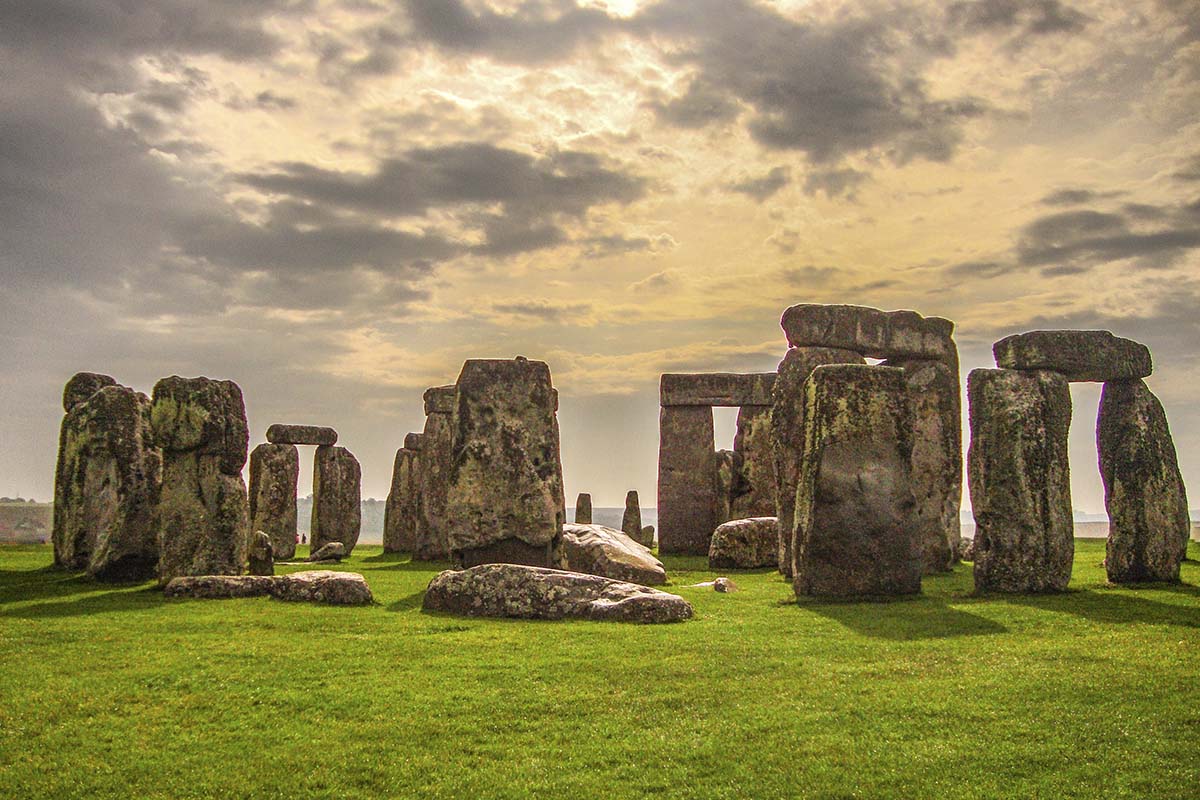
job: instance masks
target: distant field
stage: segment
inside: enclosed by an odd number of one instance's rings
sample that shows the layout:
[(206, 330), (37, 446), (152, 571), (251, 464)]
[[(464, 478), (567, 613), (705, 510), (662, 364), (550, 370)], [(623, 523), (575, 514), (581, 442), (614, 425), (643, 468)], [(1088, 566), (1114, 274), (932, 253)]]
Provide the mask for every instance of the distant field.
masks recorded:
[(969, 565), (925, 582), (924, 596), (894, 603), (797, 603), (773, 572), (731, 573), (743, 591), (728, 596), (685, 585), (713, 578), (701, 559), (666, 558), (674, 590), (695, 603), (696, 619), (663, 627), (463, 619), (420, 612), (421, 591), (438, 569), (361, 547), (342, 568), (363, 572), (380, 601), (373, 607), (348, 609), (290, 605), (267, 599), (168, 603), (150, 586), (110, 587), (51, 570), (49, 547), (0, 546), (0, 798), (228, 797), (863, 798), (1172, 798), (1195, 797), (1200, 783), (1198, 681), (1200, 663), (1200, 563), (1184, 564), (1184, 586), (1125, 589), (1104, 585), (1102, 541), (1079, 541), (1071, 592), (1053, 597), (972, 597)]
[(53, 503), (0, 502), (0, 542), (42, 543), (50, 541), (53, 509)]

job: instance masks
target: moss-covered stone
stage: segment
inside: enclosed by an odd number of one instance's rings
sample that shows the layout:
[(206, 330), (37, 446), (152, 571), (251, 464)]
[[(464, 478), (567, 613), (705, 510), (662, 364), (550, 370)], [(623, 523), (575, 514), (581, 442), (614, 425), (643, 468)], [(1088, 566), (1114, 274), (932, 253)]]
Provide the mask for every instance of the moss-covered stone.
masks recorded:
[(622, 520), (622, 532), (640, 544), (648, 548), (653, 546), (653, 529), (651, 528), (651, 534), (648, 540), (645, 534), (645, 530), (642, 525), (639, 496), (637, 490), (628, 490)]
[(660, 553), (706, 555), (713, 530), (718, 522), (717, 458), (713, 448), (714, 426), (712, 408), (708, 406), (665, 406), (660, 409), (657, 507), (659, 532)]
[(851, 305), (799, 304), (785, 310), (780, 321), (790, 347), (817, 347), (850, 350), (869, 357), (884, 359), (911, 359), (948, 360), (954, 348), (951, 341), (954, 325), (951, 321), (936, 317), (925, 317), (913, 311), (884, 311), (875, 308)]
[(752, 569), (777, 566), (778, 552), (778, 521), (774, 516), (736, 519), (720, 524), (713, 533), (708, 559), (710, 569)]
[(1105, 489), (1105, 501), (1110, 520), (1105, 565), (1109, 580), (1115, 583), (1152, 582), (1178, 582), (1190, 532), (1190, 521), (1186, 493), (1165, 412), (1160, 402), (1141, 380), (1105, 382), (1097, 422), (1097, 441), (1100, 470)]
[(154, 386), (151, 419), (157, 444), (165, 451), (182, 452), (194, 450), (202, 454), (219, 456), (220, 470), (228, 475), (238, 475), (246, 464), (249, 435), (244, 403), (240, 387), (232, 381), (172, 376), (161, 380)]
[(1070, 381), (1097, 382), (1143, 378), (1151, 374), (1153, 368), (1150, 350), (1141, 343), (1115, 336), (1110, 331), (1096, 330), (1041, 330), (1012, 335), (993, 344), (993, 353), (998, 367), (1006, 369), (1027, 370), (1049, 370), (1062, 374)]
[[(418, 462), (418, 509), (417, 526), (413, 546), (413, 560), (445, 560), (451, 557), (445, 523), (446, 501), (452, 469), (453, 443), (452, 413), (435, 410), (427, 413)], [(426, 392), (426, 406), (428, 410), (431, 394)], [(441, 398), (445, 393), (438, 391), (434, 395)], [(438, 399), (438, 408), (444, 407)]]
[(418, 467), (419, 451), (406, 447), (398, 450), (395, 458), (391, 486), (385, 506), (383, 541), (384, 552), (410, 552), (414, 549), (420, 509), (419, 504), (419, 482)]
[(311, 549), (315, 551), (325, 544), (332, 542), (340, 542), (346, 547), (346, 556), (351, 554), (361, 532), (361, 468), (356, 458), (345, 447), (331, 446), (317, 447), (314, 466), (313, 501), (310, 534)]
[(576, 502), (574, 510), (574, 520), (575, 524), (588, 525), (592, 524), (593, 515), (592, 512), (592, 501), (590, 493), (579, 493)]
[(194, 451), (164, 451), (162, 492), (159, 510), (159, 581), (163, 586), (174, 577), (204, 575), (240, 575), (245, 571), (250, 535), (246, 487), (240, 475), (229, 475), (222, 472), (221, 456)]
[(259, 530), (254, 532), (248, 554), (248, 571), (250, 575), (259, 576), (270, 576), (274, 574), (274, 556), (272, 543), (268, 534), (264, 531)]
[(295, 445), (265, 443), (257, 446), (250, 454), (249, 509), (251, 530), (265, 532), (269, 538), (274, 556), (283, 561), (294, 557), (297, 538), (297, 488), (299, 472), (299, 454)]
[(976, 589), (983, 592), (1030, 593), (1063, 591), (1069, 582), (1074, 552), (1074, 535), (1068, 460), (1068, 436), (1071, 413), (1071, 399), (1067, 380), (1056, 372), (977, 369), (967, 377), (971, 439), (968, 455), (969, 489), (976, 526), (974, 541), (974, 576)]
[(912, 413), (902, 370), (885, 367), (856, 365), (817, 366), (805, 382), (805, 445), (796, 492), (793, 555), (793, 586), (797, 595), (838, 596), (900, 595), (920, 592), (923, 567), (922, 547), (915, 521), (915, 505), (911, 481)]
[(330, 427), (288, 424), (272, 424), (265, 433), (268, 443), (277, 444), (331, 446), (337, 443), (338, 437), (337, 431)]
[(63, 407), (65, 412), (69, 412), (78, 405), (86, 401), (103, 387), (117, 385), (116, 380), (110, 376), (98, 373), (80, 372), (73, 376), (64, 387), (63, 398)]

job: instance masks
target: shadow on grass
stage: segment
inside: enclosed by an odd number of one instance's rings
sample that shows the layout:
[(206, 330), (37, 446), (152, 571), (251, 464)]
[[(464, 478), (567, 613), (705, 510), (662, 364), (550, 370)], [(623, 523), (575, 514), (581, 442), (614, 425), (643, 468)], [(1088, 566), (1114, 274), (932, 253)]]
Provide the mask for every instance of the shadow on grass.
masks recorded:
[(123, 583), (101, 583), (83, 573), (65, 570), (51, 565), (28, 570), (0, 570), (0, 608), (7, 604), (35, 600), (66, 597), (88, 592), (108, 591), (135, 586), (143, 582)]
[(1006, 632), (1007, 628), (996, 621), (950, 606), (940, 598), (915, 597), (906, 599), (832, 602), (821, 600), (788, 601), (800, 608), (825, 617), (865, 636), (898, 641), (950, 638), (966, 636), (992, 635)]
[(454, 567), (450, 562), (436, 561), (411, 561), (407, 555), (401, 555), (397, 558), (392, 554), (387, 554), (387, 557), (376, 556), (355, 560), (364, 565), (369, 565), (374, 569), (383, 569), (400, 572), (410, 571), (417, 572), (438, 572)]
[(155, 587), (114, 589), (102, 584), (90, 583), (91, 588), (96, 590), (75, 599), (52, 602), (43, 602), (0, 611), (0, 617), (28, 619), (57, 618), (116, 612), (146, 610), (158, 607), (164, 602), (162, 592)]
[(1161, 602), (1138, 595), (1138, 591), (1153, 590), (1164, 591), (1200, 598), (1200, 588), (1192, 586), (1159, 584), (1130, 589), (1126, 588), (1097, 590), (1083, 589), (1048, 595), (990, 595), (987, 599), (1000, 600), (1015, 605), (1053, 612), (1069, 614), (1094, 622), (1108, 624), (1135, 624), (1168, 625), (1187, 628), (1200, 628), (1200, 612), (1193, 606), (1182, 606)]
[(386, 605), (386, 610), (390, 612), (401, 612), (420, 608), (425, 592), (423, 590)]

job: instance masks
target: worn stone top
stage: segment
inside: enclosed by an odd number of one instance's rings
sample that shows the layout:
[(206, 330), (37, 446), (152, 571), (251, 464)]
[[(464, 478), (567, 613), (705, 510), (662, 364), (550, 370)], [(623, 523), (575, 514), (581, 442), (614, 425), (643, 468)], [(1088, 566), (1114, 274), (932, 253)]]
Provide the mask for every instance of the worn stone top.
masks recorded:
[(424, 434), (411, 432), (406, 435), (404, 441), (404, 449), (412, 451), (419, 451), (422, 447), (424, 436)]
[(274, 444), (280, 444), (330, 446), (336, 444), (338, 437), (337, 431), (330, 427), (283, 424), (273, 424), (268, 429), (266, 433), (267, 442)]
[(851, 350), (868, 357), (884, 359), (922, 358), (936, 360), (957, 359), (957, 351), (952, 339), (954, 323), (941, 317), (924, 317), (917, 312), (905, 310), (887, 311), (869, 307), (849, 305), (799, 304), (785, 310), (780, 321), (790, 347), (818, 346)]
[(221, 455), (221, 471), (230, 475), (239, 473), (246, 463), (249, 435), (244, 403), (240, 387), (232, 381), (172, 376), (158, 381), (153, 389), (151, 419), (156, 443), (166, 451), (197, 451), (203, 454)]
[(428, 388), (423, 395), (425, 415), (436, 413), (452, 414), (454, 410), (457, 391), (456, 385), (446, 385)]
[(1113, 380), (1142, 378), (1151, 375), (1153, 368), (1150, 351), (1145, 345), (1129, 339), (1118, 337), (1105, 330), (1039, 330), (1013, 335), (1002, 339), (993, 345), (993, 352), (998, 368), (1028, 370), (1050, 370), (1064, 375), (1070, 382), (1103, 382)]
[(770, 406), (772, 389), (776, 378), (776, 373), (737, 374), (733, 373), (665, 373), (660, 378), (660, 405), (665, 406)]
[(116, 380), (108, 375), (86, 372), (80, 372), (73, 376), (65, 386), (63, 396), (63, 405), (64, 411), (69, 412), (77, 405), (86, 401), (103, 387), (117, 385)]

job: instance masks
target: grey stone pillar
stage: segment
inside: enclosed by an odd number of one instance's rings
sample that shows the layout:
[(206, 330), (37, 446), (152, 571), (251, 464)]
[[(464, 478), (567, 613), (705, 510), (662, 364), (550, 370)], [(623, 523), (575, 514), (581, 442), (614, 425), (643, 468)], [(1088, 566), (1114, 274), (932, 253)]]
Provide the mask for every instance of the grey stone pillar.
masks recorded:
[(297, 487), (299, 471), (299, 454), (295, 445), (265, 443), (257, 446), (250, 454), (249, 510), (251, 531), (266, 533), (270, 541), (273, 555), (281, 560), (291, 560), (295, 554), (297, 534)]
[(733, 483), (730, 512), (730, 519), (743, 519), (757, 517), (774, 517), (776, 510), (776, 489), (770, 433), (770, 406), (756, 406), (747, 405), (739, 408), (733, 451), (739, 456), (737, 475)]
[(576, 500), (574, 522), (576, 524), (592, 524), (593, 517), (592, 510), (592, 502), (590, 493), (579, 493)]
[(358, 540), (361, 529), (361, 469), (358, 461), (346, 448), (338, 446), (319, 446), (316, 450), (314, 469), (313, 500), (310, 534), (311, 553), (331, 542), (340, 542), (345, 548), (345, 554), (349, 556)]
[(716, 526), (717, 504), (715, 481), (716, 461), (713, 442), (714, 424), (711, 406), (663, 406), (660, 411), (660, 442), (658, 468), (658, 532), (660, 553), (707, 555), (711, 536)]
[(383, 546), (385, 552), (411, 552), (415, 545), (419, 515), (418, 466), (423, 435), (410, 433), (406, 438), (405, 447), (396, 452), (391, 487), (385, 507)]
[(453, 454), (453, 439), (452, 418), (456, 403), (457, 391), (454, 385), (429, 388), (424, 395), (426, 418), (423, 432), (417, 482), (418, 510), (417, 526), (413, 548), (413, 559), (418, 560), (447, 560), (450, 556), (444, 518)]

